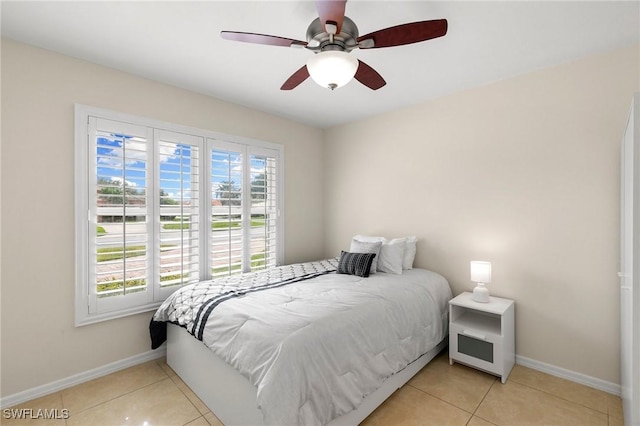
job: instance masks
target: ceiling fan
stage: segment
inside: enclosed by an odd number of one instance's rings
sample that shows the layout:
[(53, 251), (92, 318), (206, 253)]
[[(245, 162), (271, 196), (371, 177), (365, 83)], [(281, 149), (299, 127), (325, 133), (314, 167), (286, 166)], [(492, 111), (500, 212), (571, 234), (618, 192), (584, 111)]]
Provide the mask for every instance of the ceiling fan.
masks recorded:
[(320, 85), (333, 90), (346, 84), (353, 78), (373, 90), (377, 90), (387, 83), (373, 68), (348, 53), (356, 48), (369, 49), (398, 46), (415, 43), (443, 36), (447, 33), (447, 19), (414, 22), (391, 27), (360, 36), (356, 24), (345, 15), (346, 0), (315, 0), (319, 17), (312, 21), (307, 30), (306, 36), (307, 42), (278, 36), (244, 32), (222, 31), (221, 36), (225, 39), (244, 42), (278, 46), (305, 48), (314, 52), (313, 57), (303, 66), (289, 77), (282, 86), (280, 90), (289, 90), (293, 89), (310, 77)]

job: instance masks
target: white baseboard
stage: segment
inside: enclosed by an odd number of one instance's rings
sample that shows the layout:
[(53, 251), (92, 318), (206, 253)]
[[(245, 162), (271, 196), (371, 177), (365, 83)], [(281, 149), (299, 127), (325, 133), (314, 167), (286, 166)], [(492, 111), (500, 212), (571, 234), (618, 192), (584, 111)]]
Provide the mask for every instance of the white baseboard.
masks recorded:
[(107, 375), (117, 371), (149, 361), (166, 356), (166, 345), (157, 349), (146, 352), (118, 361), (90, 370), (26, 390), (0, 399), (0, 408), (10, 407), (37, 398)]
[(561, 378), (599, 390), (618, 396), (621, 396), (621, 385), (613, 383), (559, 367), (518, 355), (516, 355), (516, 363), (523, 366)]
[[(118, 361), (62, 379), (29, 389), (0, 399), (0, 408), (10, 407), (34, 399), (101, 377), (123, 369), (137, 365), (148, 361), (166, 356), (166, 345), (162, 347)], [(609, 382), (559, 367), (548, 364), (518, 355), (516, 355), (516, 363), (529, 368), (603, 391), (617, 396), (621, 396), (621, 385)]]

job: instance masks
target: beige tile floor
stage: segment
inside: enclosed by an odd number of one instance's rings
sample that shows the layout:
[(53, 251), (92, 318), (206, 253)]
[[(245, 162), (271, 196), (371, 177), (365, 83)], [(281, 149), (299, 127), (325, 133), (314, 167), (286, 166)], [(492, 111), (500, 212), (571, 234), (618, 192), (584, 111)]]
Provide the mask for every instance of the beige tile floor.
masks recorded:
[[(362, 423), (366, 426), (389, 425), (463, 425), (474, 426), (497, 425), (556, 425), (579, 426), (584, 425), (623, 426), (621, 401), (618, 397), (523, 367), (516, 365), (505, 385), (495, 377), (458, 364), (449, 365), (447, 351), (444, 351), (409, 382), (395, 393)], [(57, 420), (21, 420), (0, 418), (1, 425), (33, 425), (90, 426), (133, 425), (148, 426), (161, 425), (218, 426), (223, 425), (215, 416), (169, 367), (163, 358), (129, 368), (20, 405), (15, 408), (58, 410), (67, 409), (70, 418)]]

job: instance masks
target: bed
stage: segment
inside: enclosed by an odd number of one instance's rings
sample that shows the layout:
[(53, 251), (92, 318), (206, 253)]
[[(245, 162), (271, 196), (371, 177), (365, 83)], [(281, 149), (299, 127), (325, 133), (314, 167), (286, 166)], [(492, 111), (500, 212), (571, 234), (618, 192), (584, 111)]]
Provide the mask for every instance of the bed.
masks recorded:
[(451, 291), (446, 279), (437, 273), (421, 269), (405, 270), (402, 274), (378, 273), (365, 277), (336, 273), (338, 259), (283, 266), (256, 273), (238, 275), (184, 287), (164, 302), (152, 319), (151, 330), (153, 348), (167, 339), (167, 362), (225, 425), (319, 425), (358, 424), (392, 393), (406, 382), (446, 346), (448, 308)]

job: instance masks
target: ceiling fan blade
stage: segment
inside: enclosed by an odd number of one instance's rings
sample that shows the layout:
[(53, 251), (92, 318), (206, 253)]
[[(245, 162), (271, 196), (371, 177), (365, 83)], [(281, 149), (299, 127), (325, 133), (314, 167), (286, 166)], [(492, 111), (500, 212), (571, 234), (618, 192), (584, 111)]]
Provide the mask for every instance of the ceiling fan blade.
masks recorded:
[(280, 89), (283, 90), (292, 90), (307, 79), (310, 75), (306, 65), (304, 65), (287, 79)]
[[(437, 20), (423, 21), (404, 24), (383, 29), (357, 38), (358, 43), (365, 41), (359, 48), (379, 48), (396, 46), (414, 43), (423, 41), (443, 36), (447, 33), (448, 24), (446, 19), (441, 19)], [(366, 40), (372, 40), (373, 44), (370, 42)]]
[(228, 40), (259, 44), (288, 47), (306, 47), (307, 42), (276, 36), (252, 33), (245, 32), (221, 31), (221, 37)]
[(316, 6), (320, 20), (323, 26), (328, 33), (332, 32), (326, 28), (326, 22), (335, 23), (336, 27), (335, 34), (340, 34), (342, 25), (344, 19), (346, 0), (316, 0)]
[(364, 85), (368, 87), (373, 90), (377, 90), (386, 85), (386, 81), (380, 76), (380, 74), (368, 65), (360, 60), (358, 60), (359, 64), (356, 72), (354, 78)]

